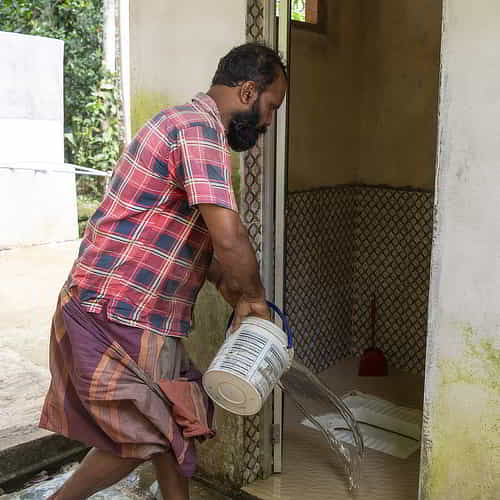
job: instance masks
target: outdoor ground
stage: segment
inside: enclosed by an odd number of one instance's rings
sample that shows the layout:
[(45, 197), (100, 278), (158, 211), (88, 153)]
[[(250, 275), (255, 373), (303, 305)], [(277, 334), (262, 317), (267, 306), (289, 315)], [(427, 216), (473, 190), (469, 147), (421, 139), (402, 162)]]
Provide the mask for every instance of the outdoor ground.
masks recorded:
[[(92, 496), (91, 500), (161, 500), (161, 496), (158, 492), (158, 487), (154, 477), (154, 473), (150, 464), (144, 464), (125, 479), (114, 486)], [(0, 500), (45, 500), (60, 487), (76, 468), (77, 464), (70, 464), (62, 468), (57, 474), (50, 476), (43, 472), (34, 478), (19, 491), (3, 495), (0, 491)], [(230, 500), (230, 498), (215, 491), (196, 481), (192, 481), (190, 489), (190, 500)]]
[(48, 361), (48, 342), (51, 317), (56, 305), (58, 293), (67, 276), (78, 250), (79, 241), (44, 245), (0, 251), (0, 274), (1, 278), (0, 293), (1, 314), (0, 319), (0, 376), (0, 451), (9, 447), (48, 434), (36, 428), (41, 405), (49, 382)]
[[(51, 434), (37, 428), (40, 411), (49, 382), (48, 359), (48, 345), (51, 317), (56, 305), (58, 293), (68, 274), (79, 247), (79, 241), (61, 243), (6, 250), (0, 250), (0, 452), (0, 456), (15, 446), (24, 446), (34, 440)], [(150, 466), (144, 466), (138, 474), (133, 475), (119, 486), (92, 498), (107, 499), (121, 499), (154, 498), (149, 489), (153, 479)], [(25, 491), (20, 491), (0, 498), (7, 500), (32, 500), (46, 498), (49, 492), (63, 481), (69, 471), (63, 471), (54, 477), (41, 475), (42, 482)], [(192, 490), (192, 500), (222, 500), (226, 498), (198, 483), (194, 483)]]

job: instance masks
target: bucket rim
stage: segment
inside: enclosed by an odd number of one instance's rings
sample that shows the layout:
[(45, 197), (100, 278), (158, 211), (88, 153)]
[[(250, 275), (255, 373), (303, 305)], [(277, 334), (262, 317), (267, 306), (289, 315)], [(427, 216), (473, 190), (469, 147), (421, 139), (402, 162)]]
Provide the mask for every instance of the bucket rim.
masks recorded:
[[(210, 397), (211, 400), (220, 407), (231, 413), (242, 416), (251, 416), (257, 414), (262, 409), (263, 403), (263, 398), (259, 392), (248, 380), (248, 379), (238, 374), (219, 369), (210, 369), (209, 367), (203, 375), (202, 379), (202, 383), (205, 390)], [(244, 408), (240, 409), (226, 405), (220, 402), (219, 398), (215, 397), (206, 389), (206, 379), (207, 375), (216, 375), (218, 374), (229, 375), (242, 382), (256, 397), (257, 403), (257, 407), (256, 411), (246, 410)]]

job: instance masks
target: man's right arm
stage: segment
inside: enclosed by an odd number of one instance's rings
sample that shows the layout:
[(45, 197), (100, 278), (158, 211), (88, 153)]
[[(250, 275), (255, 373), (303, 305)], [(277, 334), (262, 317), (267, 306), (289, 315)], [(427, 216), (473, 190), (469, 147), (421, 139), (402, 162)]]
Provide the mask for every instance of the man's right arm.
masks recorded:
[(232, 293), (241, 296), (235, 308), (235, 316), (233, 322), (233, 330), (238, 327), (242, 319), (248, 315), (255, 315), (266, 319), (270, 318), (269, 312), (265, 299), (265, 291), (260, 280), (259, 269), (254, 250), (249, 240), (247, 231), (241, 222), (239, 215), (234, 211), (216, 205), (206, 204), (202, 204), (198, 206), (209, 232), (216, 257), (221, 269), (223, 283)]

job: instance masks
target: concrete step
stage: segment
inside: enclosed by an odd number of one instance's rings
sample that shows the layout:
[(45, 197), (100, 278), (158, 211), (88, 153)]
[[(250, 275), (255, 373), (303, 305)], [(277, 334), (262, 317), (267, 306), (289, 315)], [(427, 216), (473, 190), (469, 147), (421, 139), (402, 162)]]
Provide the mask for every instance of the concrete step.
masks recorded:
[(34, 439), (0, 450), (0, 488), (5, 489), (9, 488), (9, 485), (18, 483), (34, 475), (43, 470), (50, 469), (57, 467), (64, 463), (74, 459), (86, 451), (86, 447), (79, 443), (54, 434), (49, 434), (37, 439)]
[[(163, 500), (159, 492), (151, 463), (146, 463), (138, 468), (126, 478), (115, 485), (92, 496), (91, 500)], [(0, 500), (42, 500), (47, 498), (63, 485), (79, 464), (73, 463), (63, 467), (56, 473), (51, 475), (45, 472), (40, 473), (25, 484), (22, 488), (0, 496)], [(191, 481), (190, 496), (191, 500), (229, 500), (233, 497), (225, 496), (209, 486), (199, 481)]]

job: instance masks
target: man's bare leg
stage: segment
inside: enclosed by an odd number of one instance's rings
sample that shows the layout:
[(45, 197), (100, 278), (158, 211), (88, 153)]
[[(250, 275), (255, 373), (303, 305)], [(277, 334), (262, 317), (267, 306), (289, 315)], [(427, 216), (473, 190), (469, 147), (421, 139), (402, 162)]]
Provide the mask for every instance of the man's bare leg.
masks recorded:
[(172, 453), (168, 452), (168, 453), (157, 454), (152, 457), (152, 461), (155, 468), (156, 475), (162, 495), (165, 500), (189, 500), (189, 483), (187, 478), (183, 476), (176, 460)]
[(95, 493), (111, 486), (125, 477), (144, 461), (143, 460), (131, 458), (122, 458), (100, 450), (93, 448), (86, 456), (77, 469), (61, 488), (48, 499), (51, 500), (84, 500)]

